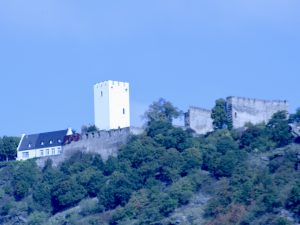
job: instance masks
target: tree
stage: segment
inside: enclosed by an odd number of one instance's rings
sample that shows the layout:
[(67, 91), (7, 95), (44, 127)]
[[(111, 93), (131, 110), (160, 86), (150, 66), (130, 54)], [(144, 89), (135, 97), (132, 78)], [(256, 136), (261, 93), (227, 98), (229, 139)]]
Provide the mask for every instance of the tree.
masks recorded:
[(81, 128), (81, 133), (94, 132), (96, 132), (100, 130), (94, 125), (90, 125), (86, 126), (88, 125), (83, 125)]
[(183, 161), (182, 166), (182, 171), (183, 175), (185, 175), (189, 173), (190, 171), (200, 169), (202, 165), (202, 155), (199, 149), (195, 148), (189, 148), (182, 152)]
[(52, 200), (52, 204), (54, 212), (57, 212), (66, 208), (71, 207), (75, 205), (87, 195), (87, 191), (80, 184), (79, 185), (75, 179), (69, 179), (61, 182), (55, 185), (52, 189), (52, 194), (51, 192)]
[(170, 184), (180, 178), (180, 174), (182, 173), (182, 169), (183, 159), (182, 155), (177, 150), (172, 148), (165, 151), (163, 155), (159, 160), (160, 167), (158, 172), (157, 177), (160, 181), (167, 183), (165, 184)]
[(300, 121), (300, 108), (298, 108), (295, 114), (291, 114), (289, 120), (291, 123), (295, 123), (293, 122), (299, 123)]
[(298, 182), (292, 189), (286, 202), (286, 208), (291, 210), (299, 216), (300, 214), (300, 182)]
[(213, 119), (213, 123), (214, 129), (221, 129), (227, 127), (227, 128), (231, 128), (231, 126), (229, 126), (229, 121), (227, 116), (226, 107), (226, 101), (223, 99), (217, 99), (215, 103), (215, 105), (213, 109), (212, 108), (211, 118)]
[(130, 198), (131, 194), (134, 190), (133, 191), (133, 186), (129, 178), (125, 174), (118, 172), (114, 172), (103, 185), (101, 190), (98, 194), (99, 203), (104, 206), (105, 206), (106, 209), (113, 209), (119, 205), (123, 206), (127, 203)]
[(148, 110), (145, 112), (144, 116), (148, 122), (149, 123), (153, 122), (154, 121), (158, 121), (172, 123), (173, 119), (179, 118), (179, 117), (183, 115), (183, 112), (176, 107), (174, 107), (172, 103), (162, 98), (161, 97), (158, 101), (154, 102), (150, 105)]
[(13, 178), (12, 183), (14, 190), (14, 195), (16, 200), (21, 200), (26, 196), (29, 194), (29, 190), (36, 184), (40, 175), (40, 171), (37, 166), (35, 162), (30, 160), (28, 160), (24, 162), (20, 162), (13, 172)]
[(291, 129), (289, 125), (289, 122), (287, 117), (288, 113), (285, 111), (281, 111), (274, 113), (274, 114), (270, 120), (267, 125), (269, 134), (272, 140), (277, 143), (277, 147), (281, 147), (286, 145), (290, 143), (291, 142), (293, 137), (291, 133)]
[(17, 154), (17, 148), (20, 141), (20, 138), (16, 137), (9, 137), (5, 136), (2, 138), (0, 138), (0, 161), (4, 161), (13, 160), (16, 158)]

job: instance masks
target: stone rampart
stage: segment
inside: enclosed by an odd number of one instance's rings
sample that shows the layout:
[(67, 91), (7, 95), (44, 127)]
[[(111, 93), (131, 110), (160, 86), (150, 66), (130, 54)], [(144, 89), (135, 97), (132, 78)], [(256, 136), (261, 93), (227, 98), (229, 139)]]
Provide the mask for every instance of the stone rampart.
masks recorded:
[(212, 123), (213, 121), (211, 117), (211, 111), (206, 109), (195, 107), (190, 107), (188, 111), (185, 115), (185, 126), (193, 130), (198, 134), (205, 134), (208, 132), (214, 131), (213, 130), (213, 125)]
[(53, 161), (53, 166), (56, 166), (63, 161), (68, 158), (73, 154), (78, 151), (89, 153), (96, 153), (102, 156), (103, 160), (107, 160), (108, 156), (116, 156), (119, 150), (123, 145), (127, 143), (129, 138), (131, 134), (130, 128), (125, 128), (121, 129), (117, 129), (115, 130), (105, 131), (91, 132), (82, 134), (80, 140), (76, 142), (72, 142), (63, 146), (62, 150), (62, 154), (55, 156), (38, 158), (36, 162), (41, 168), (49, 158)]
[(279, 111), (288, 111), (288, 101), (274, 100), (270, 101), (266, 100), (255, 99), (238, 97), (234, 97), (230, 96), (232, 97), (227, 97), (227, 109), (228, 117), (232, 122), (233, 128), (238, 128), (243, 127), (246, 123), (251, 122), (252, 124), (256, 124), (264, 122), (267, 123), (271, 118), (273, 114)]

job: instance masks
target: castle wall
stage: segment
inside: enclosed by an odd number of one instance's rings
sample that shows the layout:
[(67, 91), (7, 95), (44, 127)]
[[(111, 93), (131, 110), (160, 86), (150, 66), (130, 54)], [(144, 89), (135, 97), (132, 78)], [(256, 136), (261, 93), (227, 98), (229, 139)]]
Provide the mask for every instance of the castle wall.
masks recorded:
[(211, 111), (209, 110), (196, 107), (190, 107), (188, 112), (185, 115), (185, 126), (193, 130), (198, 134), (205, 134), (208, 132), (214, 131), (213, 130), (213, 121), (211, 117)]
[(236, 97), (227, 97), (227, 109), (229, 118), (232, 122), (234, 128), (239, 128), (244, 126), (246, 122), (251, 122), (252, 124), (256, 124), (269, 121), (274, 113), (284, 110), (287, 111), (288, 109), (288, 105), (287, 101), (278, 101), (280, 100), (271, 101), (255, 99)]
[(75, 152), (80, 151), (87, 153), (96, 153), (102, 156), (103, 160), (107, 160), (109, 156), (116, 156), (119, 150), (123, 145), (127, 143), (130, 136), (131, 135), (130, 128), (125, 128), (116, 130), (93, 132), (87, 133), (82, 135), (80, 140), (76, 142), (72, 142), (69, 144), (63, 146), (61, 154), (56, 156), (38, 158), (36, 162), (42, 168), (49, 157), (53, 161), (53, 166), (56, 166), (75, 153)]

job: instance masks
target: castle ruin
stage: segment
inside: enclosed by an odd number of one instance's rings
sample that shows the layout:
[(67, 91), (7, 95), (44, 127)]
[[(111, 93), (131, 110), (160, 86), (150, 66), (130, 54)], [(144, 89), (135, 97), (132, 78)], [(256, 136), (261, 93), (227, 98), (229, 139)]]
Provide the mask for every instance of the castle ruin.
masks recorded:
[(226, 98), (227, 106), (227, 111), (229, 120), (231, 121), (234, 128), (242, 128), (245, 124), (249, 122), (253, 124), (256, 124), (264, 122), (268, 122), (271, 118), (273, 114), (279, 111), (288, 111), (288, 101), (274, 100), (270, 101), (266, 100), (253, 99), (249, 98), (235, 97), (231, 96)]
[(189, 128), (193, 130), (197, 133), (200, 134), (204, 134), (213, 131), (213, 121), (211, 117), (211, 110), (195, 107), (190, 107), (187, 113), (185, 113), (185, 127)]
[[(284, 101), (278, 100), (264, 100), (231, 96), (226, 98), (226, 107), (227, 115), (229, 120), (232, 124), (234, 128), (239, 128), (243, 127), (247, 123), (257, 124), (263, 122), (267, 123), (271, 118), (273, 114), (279, 111), (288, 111), (288, 103), (285, 99)], [(209, 110), (193, 107), (191, 107), (185, 115), (185, 126), (194, 130), (198, 134), (205, 134), (213, 130), (213, 126), (211, 116), (211, 111)]]

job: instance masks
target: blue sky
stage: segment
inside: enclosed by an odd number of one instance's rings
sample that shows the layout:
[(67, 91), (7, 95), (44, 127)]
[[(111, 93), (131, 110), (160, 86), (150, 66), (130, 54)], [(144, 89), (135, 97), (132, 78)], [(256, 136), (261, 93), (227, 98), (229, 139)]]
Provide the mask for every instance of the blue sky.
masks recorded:
[(299, 91), (300, 77), (300, 0), (246, 0), (242, 1), (234, 0), (154, 0), (148, 1), (134, 0), (110, 1), (92, 0), (88, 1), (70, 0), (26, 0), (0, 0), (0, 90), (1, 100), (0, 123), (0, 135), (16, 135), (48, 131), (72, 127), (79, 130), (82, 124), (93, 124), (93, 84), (109, 79), (131, 82), (131, 108), (133, 125), (141, 124), (140, 116), (149, 104), (160, 97), (164, 97), (183, 110), (187, 110), (189, 105), (211, 108), (217, 98), (233, 95), (266, 99), (288, 99), (291, 113), (300, 105)]

